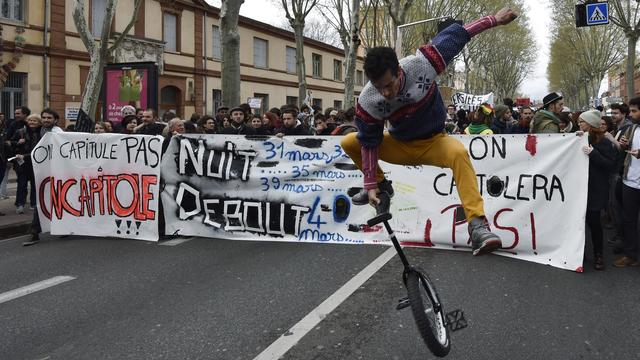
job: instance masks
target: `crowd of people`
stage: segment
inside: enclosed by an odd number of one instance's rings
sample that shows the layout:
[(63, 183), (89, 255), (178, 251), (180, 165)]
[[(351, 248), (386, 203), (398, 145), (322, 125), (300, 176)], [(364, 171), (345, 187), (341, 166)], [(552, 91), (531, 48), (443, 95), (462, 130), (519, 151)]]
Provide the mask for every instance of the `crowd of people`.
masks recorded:
[[(588, 137), (588, 145), (583, 150), (590, 158), (587, 198), (586, 226), (590, 229), (594, 255), (594, 268), (600, 270), (605, 268), (604, 254), (603, 225), (612, 228), (609, 243), (620, 257), (612, 263), (617, 267), (640, 266), (638, 255), (639, 240), (637, 226), (640, 209), (640, 131), (636, 131), (640, 118), (640, 98), (631, 99), (628, 104), (611, 104), (609, 117), (600, 108), (583, 112), (570, 110), (564, 106), (562, 96), (553, 92), (544, 98), (542, 108), (536, 109), (528, 106), (516, 107), (510, 99), (504, 99), (503, 104), (493, 106), (487, 103), (480, 104), (472, 111), (458, 109), (453, 105), (447, 106), (446, 132), (453, 134), (486, 135), (495, 134), (558, 133), (574, 133)], [(184, 133), (285, 136), (298, 135), (342, 135), (357, 131), (354, 108), (343, 110), (329, 108), (324, 110), (314, 107), (286, 105), (258, 115), (246, 103), (232, 108), (220, 107), (216, 114), (200, 116), (195, 114), (185, 121), (172, 112), (165, 112), (160, 119), (154, 109), (147, 110), (126, 106), (122, 110), (122, 122), (117, 124), (107, 121), (95, 122), (94, 133), (162, 135), (168, 140), (175, 135)], [(17, 176), (16, 213), (24, 213), (26, 207), (36, 208), (36, 196), (34, 174), (30, 153), (44, 134), (50, 132), (74, 131), (72, 125), (64, 130), (56, 125), (61, 121), (58, 112), (47, 108), (35, 115), (25, 106), (16, 108), (13, 119), (7, 119), (0, 112), (0, 136), (4, 144), (0, 148), (0, 198), (8, 198), (6, 187), (9, 171), (14, 170)], [(34, 215), (34, 228), (31, 239), (25, 245), (36, 243), (40, 232), (38, 218)], [(169, 142), (165, 141), (165, 149)]]

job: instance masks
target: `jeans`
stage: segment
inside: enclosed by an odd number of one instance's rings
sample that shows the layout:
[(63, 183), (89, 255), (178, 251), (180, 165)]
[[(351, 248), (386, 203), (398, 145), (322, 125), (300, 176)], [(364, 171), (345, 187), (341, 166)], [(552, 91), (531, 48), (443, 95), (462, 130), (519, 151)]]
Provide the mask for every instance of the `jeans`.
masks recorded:
[(637, 226), (638, 220), (638, 216), (640, 209), (640, 189), (636, 189), (623, 184), (622, 187), (622, 194), (624, 230), (624, 251), (625, 255), (635, 260), (638, 260), (638, 246), (639, 240)]
[(27, 161), (22, 165), (16, 166), (17, 180), (17, 191), (15, 205), (16, 207), (25, 206), (28, 189), (28, 183), (30, 183), (30, 189), (29, 193), (30, 197), (30, 203), (31, 207), (35, 207), (36, 203), (35, 181), (33, 168), (31, 162)]

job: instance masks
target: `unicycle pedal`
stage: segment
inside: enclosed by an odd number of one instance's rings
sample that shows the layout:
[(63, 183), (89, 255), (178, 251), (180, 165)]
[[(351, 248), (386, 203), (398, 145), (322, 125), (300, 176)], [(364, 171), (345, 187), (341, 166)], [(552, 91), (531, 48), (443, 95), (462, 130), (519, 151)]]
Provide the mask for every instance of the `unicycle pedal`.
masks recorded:
[(405, 308), (410, 307), (410, 301), (408, 297), (404, 297), (404, 298), (398, 300), (398, 303), (396, 307), (396, 310), (401, 310)]
[(445, 315), (446, 319), (445, 325), (451, 332), (455, 332), (463, 329), (467, 327), (468, 323), (466, 319), (462, 310), (459, 309), (449, 312)]
[(378, 194), (378, 197), (380, 201), (375, 207), (376, 211), (376, 216), (368, 220), (367, 223), (368, 226), (373, 226), (386, 221), (391, 220), (392, 216), (389, 211), (390, 209), (390, 197), (388, 193), (383, 191)]

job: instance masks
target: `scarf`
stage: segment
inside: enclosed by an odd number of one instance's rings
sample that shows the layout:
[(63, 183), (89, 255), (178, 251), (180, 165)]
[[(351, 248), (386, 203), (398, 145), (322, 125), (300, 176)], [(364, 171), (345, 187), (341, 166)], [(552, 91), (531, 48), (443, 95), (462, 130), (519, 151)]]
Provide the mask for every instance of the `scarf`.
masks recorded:
[(477, 124), (473, 123), (468, 126), (469, 132), (471, 135), (479, 134), (484, 131), (490, 128), (487, 125), (483, 124)]

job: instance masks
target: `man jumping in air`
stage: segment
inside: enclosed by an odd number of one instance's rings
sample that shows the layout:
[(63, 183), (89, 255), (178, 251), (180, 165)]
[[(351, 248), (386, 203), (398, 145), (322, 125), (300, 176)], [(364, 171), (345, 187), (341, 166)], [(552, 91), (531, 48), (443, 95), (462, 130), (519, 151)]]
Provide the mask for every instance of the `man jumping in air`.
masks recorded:
[[(476, 175), (466, 150), (461, 143), (444, 132), (446, 109), (434, 79), (474, 36), (487, 29), (512, 22), (517, 16), (510, 8), (503, 8), (493, 16), (487, 16), (463, 26), (454, 23), (438, 34), (430, 44), (422, 45), (414, 55), (398, 60), (394, 50), (388, 47), (376, 47), (368, 50), (363, 68), (370, 81), (361, 92), (356, 110), (356, 122), (359, 132), (346, 135), (341, 143), (342, 147), (364, 174), (364, 189), (352, 197), (354, 205), (379, 204), (378, 193), (383, 190), (393, 197), (391, 181), (385, 179), (383, 171), (378, 167), (378, 158), (390, 163), (406, 165), (432, 165), (452, 169), (459, 195), (468, 222), (474, 256), (497, 250), (502, 246), (500, 238), (491, 232), (484, 212), (483, 201), (478, 189)], [(388, 132), (383, 131), (386, 119), (390, 124)]]

